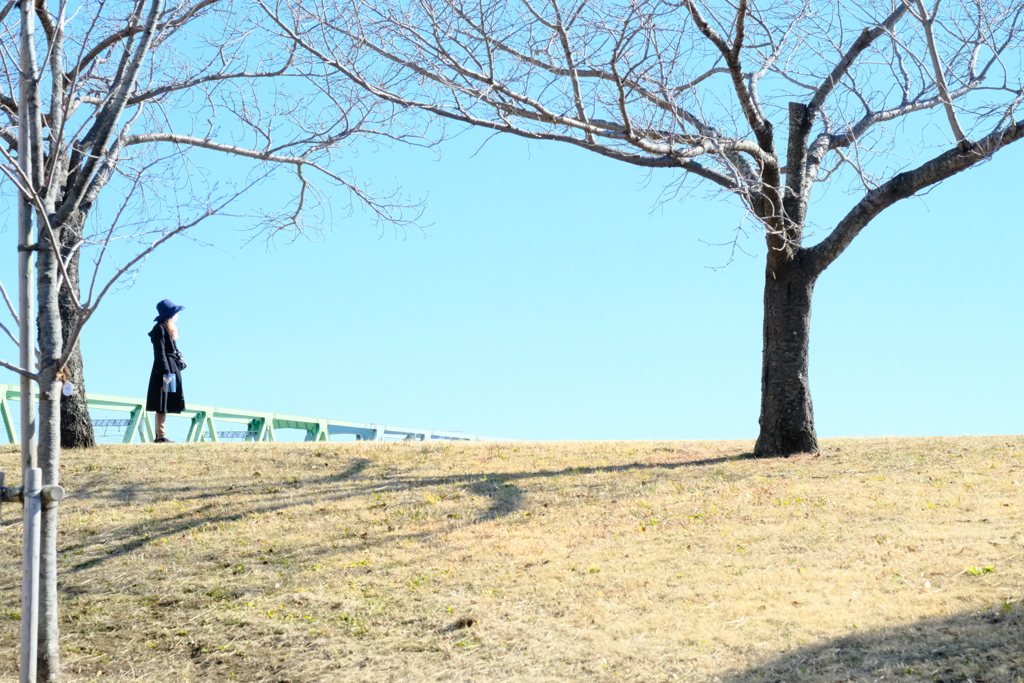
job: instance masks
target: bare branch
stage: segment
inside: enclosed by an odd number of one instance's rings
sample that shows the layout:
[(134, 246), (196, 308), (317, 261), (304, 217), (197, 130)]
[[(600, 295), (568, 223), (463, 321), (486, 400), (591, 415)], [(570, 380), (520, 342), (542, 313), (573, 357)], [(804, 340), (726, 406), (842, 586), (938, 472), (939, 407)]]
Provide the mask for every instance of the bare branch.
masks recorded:
[(20, 343), (16, 336), (0, 321), (0, 327), (9, 337), (16, 347), (20, 347)]
[(73, 353), (83, 328), (94, 313), (110, 289), (121, 279), (124, 274), (129, 272), (138, 264), (143, 261), (160, 246), (176, 236), (198, 225), (207, 219), (221, 213), (254, 186), (255, 182), (245, 187), (223, 201), (219, 205), (207, 208), (203, 213), (193, 220), (165, 232), (145, 249), (137, 254), (109, 278), (90, 307), (81, 309), (78, 321), (70, 334), (62, 355), (57, 365), (58, 369), (63, 369)]
[[(129, 25), (111, 34), (99, 42), (82, 57), (74, 68), (69, 71), (66, 77), (69, 84), (76, 82), (82, 73), (107, 50), (119, 43), (142, 32), (145, 27), (134, 25)], [(203, 10), (209, 6), (222, 0), (201, 0), (179, 18), (173, 21), (156, 25), (156, 31), (162, 32), (185, 25)]]
[(891, 14), (880, 24), (872, 28), (865, 28), (826, 79), (817, 89), (808, 106), (808, 113), (813, 121), (822, 107), (826, 99), (833, 91), (838, 83), (846, 76), (858, 57), (876, 40), (883, 35), (892, 32), (895, 26), (908, 11), (908, 6), (901, 2)]
[(2, 360), (0, 360), (0, 367), (10, 370), (34, 381), (38, 380), (38, 375), (34, 373), (29, 372), (26, 370)]
[(184, 90), (195, 88), (201, 85), (223, 81), (249, 79), (268, 79), (280, 76), (286, 73), (291, 65), (291, 54), (280, 68), (272, 71), (256, 72), (242, 72), (215, 74), (189, 80), (179, 83), (170, 84), (142, 92), (129, 98), (126, 106), (131, 107), (167, 94)]
[(143, 60), (148, 54), (159, 15), (164, 0), (150, 0), (150, 10), (142, 37), (115, 91), (106, 105), (97, 116), (93, 134), (89, 136), (94, 140), (91, 146), (91, 150), (81, 170), (76, 172), (74, 182), (67, 191), (66, 197), (55, 217), (55, 221), (59, 226), (78, 208), (92, 179), (92, 175), (105, 153), (113, 128), (118, 124), (120, 116), (126, 106), (130, 91), (134, 88), (137, 75)]
[[(949, 94), (943, 67), (939, 56), (934, 34), (934, 25), (936, 17), (934, 12), (930, 15), (922, 0), (916, 0), (917, 10), (916, 16), (923, 26), (927, 40), (928, 50), (934, 71), (935, 82), (938, 89), (939, 95), (955, 138), (958, 143), (964, 142), (966, 138), (959, 122)], [(938, 0), (935, 4), (935, 11), (937, 11), (939, 4)]]
[(0, 170), (17, 186), (20, 191), (36, 209), (39, 222), (43, 224), (46, 231), (50, 249), (54, 252), (60, 273), (57, 288), (59, 289), (63, 281), (76, 305), (78, 305), (77, 295), (70, 287), (69, 280), (67, 276), (66, 265), (60, 255), (60, 245), (50, 220), (50, 213), (44, 203), (44, 199), (39, 192), (33, 190), (30, 184), (31, 180), (25, 174), (23, 169), (13, 161), (8, 152), (0, 147), (0, 153), (11, 162), (9, 167), (0, 165)]
[(0, 283), (0, 294), (4, 300), (14, 320), (16, 325), (20, 325), (18, 314), (1, 281)]
[[(395, 93), (377, 87), (338, 60), (322, 51), (298, 34), (268, 7), (260, 1), (257, 2), (285, 34), (297, 44), (375, 96), (405, 108), (425, 111), (447, 119), (531, 139), (543, 139), (562, 142), (583, 147), (607, 157), (646, 167), (675, 167), (688, 171), (729, 189), (738, 189), (735, 181), (728, 176), (688, 159), (706, 152), (700, 141), (686, 149), (678, 149), (673, 145), (638, 141), (636, 145), (647, 154), (637, 154), (597, 143), (593, 137), (621, 138), (624, 129), (621, 125), (594, 119), (583, 121), (551, 111), (536, 99), (517, 93), (486, 75), (461, 66), (456, 68), (464, 75), (486, 83), (491, 90), (502, 94), (507, 99), (488, 102), (503, 113), (538, 122), (556, 124), (583, 131), (587, 137), (582, 140), (573, 136), (547, 132), (540, 133), (516, 127), (503, 117), (496, 121), (476, 117), (461, 108), (449, 108), (405, 98)], [(402, 60), (372, 42), (360, 41), (360, 45), (401, 66), (411, 69), (419, 75), (447, 87), (449, 81), (407, 60)], [(725, 140), (729, 146), (760, 154), (761, 150), (755, 145), (737, 141)]]
[(912, 170), (897, 175), (877, 188), (868, 192), (865, 196), (836, 226), (826, 239), (808, 250), (817, 270), (822, 271), (836, 259), (871, 220), (888, 207), (928, 187), (941, 182), (989, 158), (998, 150), (1024, 137), (1024, 119), (987, 136), (975, 143), (958, 145)]
[[(557, 0), (550, 0), (556, 16), (557, 21), (555, 25), (555, 29), (559, 36), (566, 63), (566, 68), (572, 84), (579, 122), (588, 123), (579, 76), (577, 71), (573, 52)], [(587, 136), (592, 136), (588, 131)]]
[(0, 24), (4, 21), (12, 8), (14, 8), (16, 4), (16, 0), (8, 0), (0, 10)]
[(740, 0), (736, 20), (738, 36), (733, 46), (729, 46), (726, 42), (708, 22), (697, 6), (695, 0), (684, 0), (683, 4), (689, 11), (699, 31), (712, 42), (725, 59), (733, 82), (734, 89), (750, 128), (755, 134), (761, 147), (767, 154), (775, 155), (775, 147), (771, 124), (761, 113), (762, 109), (755, 101), (746, 81), (740, 58), (742, 46), (742, 34), (747, 7), (747, 0)]
[[(205, 138), (173, 133), (144, 133), (125, 136), (122, 143), (124, 147), (144, 144), (161, 143), (170, 143), (212, 150), (226, 153), (237, 156), (272, 162), (299, 166), (308, 165), (319, 169), (316, 164), (302, 157), (276, 154), (269, 151), (245, 148), (239, 146), (216, 142)], [(325, 174), (337, 180), (338, 176), (324, 170)]]

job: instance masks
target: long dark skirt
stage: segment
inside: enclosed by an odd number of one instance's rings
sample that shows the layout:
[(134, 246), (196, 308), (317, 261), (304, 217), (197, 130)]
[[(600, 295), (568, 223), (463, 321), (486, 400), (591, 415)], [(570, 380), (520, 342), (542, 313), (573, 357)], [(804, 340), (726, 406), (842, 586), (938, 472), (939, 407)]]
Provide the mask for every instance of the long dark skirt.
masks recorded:
[(166, 390), (166, 386), (163, 382), (163, 368), (155, 363), (151, 372), (148, 388), (146, 410), (151, 412), (168, 413), (181, 413), (185, 408), (183, 392), (182, 377), (180, 370), (175, 369), (176, 381), (176, 392), (170, 392)]

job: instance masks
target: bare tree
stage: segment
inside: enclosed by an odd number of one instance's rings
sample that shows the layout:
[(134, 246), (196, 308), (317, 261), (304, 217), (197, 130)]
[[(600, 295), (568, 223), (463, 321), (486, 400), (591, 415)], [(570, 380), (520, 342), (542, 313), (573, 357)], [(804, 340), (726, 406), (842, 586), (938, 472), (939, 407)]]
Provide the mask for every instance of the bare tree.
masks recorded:
[[(3, 326), (22, 352), (19, 364), (0, 360), (0, 366), (22, 375), (22, 448), (25, 467), (41, 466), (44, 486), (58, 484), (62, 422), (72, 422), (78, 438), (88, 425), (78, 341), (84, 326), (114, 286), (133, 274), (156, 248), (213, 216), (225, 214), (249, 189), (284, 170), (292, 180), (275, 184), (275, 196), (252, 224), (271, 232), (317, 230), (316, 212), (328, 188), (313, 186), (309, 173), (350, 193), (351, 205), (366, 207), (380, 220), (402, 225), (414, 220), (419, 211), (396, 194), (376, 197), (329, 168), (341, 150), (362, 137), (403, 138), (400, 128), (388, 126), (394, 108), (354, 87), (317, 88), (298, 70), (290, 51), (276, 51), (261, 32), (259, 12), (228, 0), (185, 0), (167, 5), (164, 0), (89, 1), (72, 9), (62, 0), (55, 7), (24, 1), (3, 4), (0, 13), (0, 139), (16, 153), (0, 147), (9, 195), (19, 206), (20, 306), (17, 312), (0, 283), (9, 310), (21, 332), (16, 336)], [(59, 676), (56, 564), (57, 501), (43, 504), (38, 669), (40, 680), (57, 681)], [(204, 168), (216, 156), (246, 162), (236, 181), (218, 183)], [(61, 388), (72, 380), (82, 400), (61, 416)], [(32, 380), (39, 384), (38, 437), (30, 389)], [(37, 311), (31, 309), (33, 284), (37, 292)]]
[[(1020, 0), (694, 0), (282, 0), (259, 0), (283, 39), (300, 48), (304, 60), (325, 66), (329, 82), (352, 81), (377, 97), (427, 117), (540, 140), (570, 144), (628, 164), (669, 171), (668, 185), (708, 185), (725, 194), (762, 227), (767, 245), (764, 298), (762, 392), (758, 457), (818, 451), (807, 369), (811, 299), (816, 279), (883, 210), (985, 160), (1024, 135), (1024, 120), (1016, 120), (1021, 99), (1022, 13)], [(807, 217), (812, 192), (828, 185), (855, 195), (848, 213), (834, 226), (815, 226)]]
[[(326, 94), (282, 86), (287, 79), (298, 85), (290, 53), (268, 50), (250, 13), (225, 0), (201, 0), (157, 8), (152, 33), (147, 39), (145, 4), (100, 2), (69, 19), (62, 4), (54, 14), (40, 1), (35, 12), (41, 29), (38, 50), (46, 56), (38, 77), (45, 86), (39, 89), (40, 123), (48, 140), (40, 158), (48, 183), (57, 193), (52, 199), (69, 286), (59, 293), (65, 347), (78, 318), (79, 260), (95, 241), (82, 233), (102, 191), (110, 182), (149, 197), (135, 206), (155, 206), (154, 197), (167, 196), (169, 188), (196, 184), (194, 150), (248, 158), (267, 166), (283, 166), (297, 171), (298, 181), (290, 210), (267, 217), (274, 227), (299, 227), (298, 215), (319, 197), (300, 168), (320, 169), (330, 181), (347, 186), (386, 220), (398, 219), (396, 197), (373, 198), (354, 185), (351, 179), (325, 172), (334, 152), (357, 137), (380, 131), (388, 112), (354, 106), (353, 89), (329, 93), (336, 115), (329, 120), (318, 115), (325, 107), (315, 102)], [(16, 145), (18, 51), (0, 51), (0, 114), (6, 115), (10, 127), (0, 128), (0, 136), (11, 145)], [(87, 446), (94, 442), (82, 391), (62, 400), (62, 446)], [(81, 354), (75, 346), (66, 371), (83, 386)], [(15, 3), (9, 1), (0, 19), (6, 19)]]

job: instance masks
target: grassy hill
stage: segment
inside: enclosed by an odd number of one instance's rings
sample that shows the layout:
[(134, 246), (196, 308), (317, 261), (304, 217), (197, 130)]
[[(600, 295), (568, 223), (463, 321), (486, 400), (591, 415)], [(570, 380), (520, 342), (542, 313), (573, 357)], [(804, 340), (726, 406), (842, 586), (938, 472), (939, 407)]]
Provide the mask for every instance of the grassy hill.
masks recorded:
[[(68, 681), (615, 681), (866, 681), (870, 680), (1019, 682), (1024, 674), (1024, 437), (827, 439), (819, 456), (761, 461), (748, 458), (751, 442), (375, 443), (104, 446), (87, 452), (65, 452), (62, 481), (72, 495), (62, 506), (61, 577), (64, 670)], [(20, 508), (5, 505), (0, 540), (0, 680), (15, 680), (20, 576)], [(14, 447), (0, 447), (0, 467), (17, 481), (18, 455)]]

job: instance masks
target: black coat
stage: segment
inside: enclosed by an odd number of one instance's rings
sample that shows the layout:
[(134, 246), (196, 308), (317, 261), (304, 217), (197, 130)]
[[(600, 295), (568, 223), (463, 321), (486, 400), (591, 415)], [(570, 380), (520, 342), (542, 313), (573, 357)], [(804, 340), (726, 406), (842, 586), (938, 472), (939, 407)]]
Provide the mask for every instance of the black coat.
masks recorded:
[[(158, 322), (149, 333), (153, 346), (154, 360), (148, 387), (146, 409), (153, 412), (166, 413), (181, 413), (185, 408), (181, 372), (176, 360), (176, 345), (165, 325)], [(167, 390), (162, 378), (166, 374), (176, 374), (176, 391), (172, 393)]]

